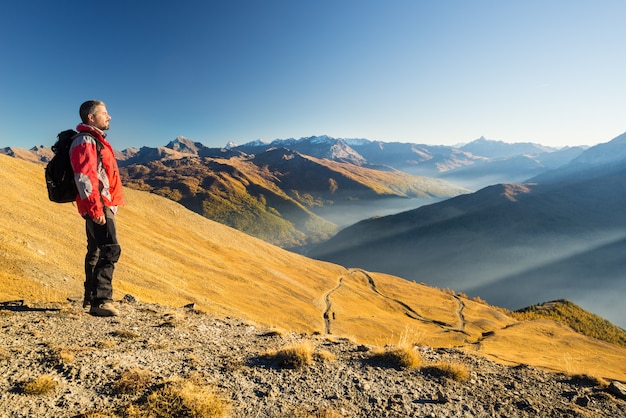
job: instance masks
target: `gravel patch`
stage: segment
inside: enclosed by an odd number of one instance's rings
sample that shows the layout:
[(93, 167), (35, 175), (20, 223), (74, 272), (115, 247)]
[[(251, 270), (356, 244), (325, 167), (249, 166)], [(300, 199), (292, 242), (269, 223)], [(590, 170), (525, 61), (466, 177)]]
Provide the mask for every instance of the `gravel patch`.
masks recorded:
[[(192, 307), (176, 308), (145, 304), (129, 299), (131, 303), (118, 302), (122, 316), (110, 318), (93, 317), (86, 312), (78, 301), (46, 307), (6, 306), (0, 312), (0, 415), (8, 417), (66, 417), (129, 416), (129, 405), (144, 405), (151, 394), (171, 382), (189, 381), (211, 388), (229, 407), (226, 416), (239, 417), (626, 417), (626, 401), (610, 388), (612, 384), (587, 377), (552, 373), (526, 366), (506, 366), (456, 350), (414, 347), (422, 360), (418, 367), (403, 367), (374, 355), (386, 348), (360, 345), (349, 340), (330, 336), (296, 334), (259, 326), (241, 319), (215, 316), (199, 312)], [(298, 347), (304, 344), (311, 346), (311, 358), (302, 364), (285, 365), (271, 355), (286, 347)], [(45, 375), (55, 383), (46, 393), (30, 393), (27, 385)], [(448, 374), (442, 364), (466, 371), (459, 376)]]

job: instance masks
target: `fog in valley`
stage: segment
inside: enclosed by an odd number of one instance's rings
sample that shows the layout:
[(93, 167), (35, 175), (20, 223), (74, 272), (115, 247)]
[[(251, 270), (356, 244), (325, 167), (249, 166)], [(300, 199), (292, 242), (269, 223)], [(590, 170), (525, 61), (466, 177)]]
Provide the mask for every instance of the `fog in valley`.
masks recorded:
[(385, 216), (392, 215), (444, 200), (443, 198), (388, 198), (386, 199), (363, 201), (357, 201), (353, 204), (333, 204), (335, 205), (319, 208), (313, 208), (313, 211), (318, 215), (332, 222), (342, 229), (366, 219)]
[(515, 310), (540, 302), (558, 299), (568, 299), (587, 310), (597, 314), (626, 329), (626, 305), (623, 300), (626, 293), (626, 261), (622, 261), (626, 252), (626, 231), (622, 230), (588, 243), (571, 246), (564, 242), (555, 241), (552, 247), (538, 247), (534, 252), (539, 253), (544, 252), (553, 255), (516, 265), (516, 269), (508, 274), (492, 275), (491, 280), (483, 283), (474, 283), (458, 287), (472, 296), (479, 296), (492, 304)]

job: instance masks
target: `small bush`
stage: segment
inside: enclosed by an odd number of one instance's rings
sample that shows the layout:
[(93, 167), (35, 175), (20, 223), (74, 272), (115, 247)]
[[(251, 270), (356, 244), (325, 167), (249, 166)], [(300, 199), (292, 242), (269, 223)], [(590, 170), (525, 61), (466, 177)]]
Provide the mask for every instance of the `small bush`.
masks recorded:
[(64, 364), (70, 363), (74, 362), (75, 358), (73, 353), (69, 350), (65, 350), (63, 349), (58, 352), (57, 356), (59, 363)]
[(574, 374), (569, 377), (571, 382), (581, 386), (594, 387), (598, 387), (605, 388), (609, 386), (609, 383), (603, 378), (590, 375), (586, 374)]
[(123, 394), (137, 394), (142, 392), (150, 385), (152, 378), (151, 373), (146, 370), (138, 368), (134, 368), (121, 374), (118, 380), (114, 382), (113, 387), (116, 393)]
[(53, 352), (51, 356), (51, 361), (57, 365), (61, 365), (73, 363), (75, 360), (75, 354), (83, 350), (82, 348), (70, 347), (64, 347), (62, 348), (56, 348)]
[(114, 413), (109, 411), (101, 411), (94, 410), (90, 411), (87, 411), (77, 416), (80, 418), (109, 418), (116, 417), (118, 416)]
[(169, 382), (150, 394), (147, 398), (144, 404), (139, 405), (131, 404), (126, 410), (124, 416), (133, 418), (144, 417), (159, 417), (163, 418), (186, 417), (200, 418), (219, 417), (224, 417), (229, 412), (230, 408), (229, 404), (223, 398), (219, 396), (210, 388), (206, 386), (196, 384), (190, 381), (181, 381), (177, 382)]
[(283, 336), (285, 333), (285, 331), (281, 329), (277, 328), (274, 327), (265, 332), (259, 335), (262, 337), (270, 337)]
[(415, 368), (420, 366), (421, 362), (421, 356), (411, 347), (394, 347), (383, 350), (374, 351), (370, 359), (373, 364), (385, 367), (389, 367), (401, 369), (408, 368)]
[(427, 366), (423, 368), (426, 373), (437, 376), (441, 376), (447, 378), (457, 381), (466, 381), (469, 377), (469, 371), (466, 365), (456, 362), (439, 362)]
[(51, 376), (45, 374), (27, 382), (22, 385), (22, 392), (26, 394), (33, 395), (43, 395), (51, 393), (55, 391), (59, 383)]
[(266, 354), (264, 357), (269, 360), (275, 362), (278, 367), (297, 369), (310, 365), (313, 360), (313, 345), (307, 341), (298, 345), (294, 345), (288, 346), (274, 352)]
[(123, 340), (129, 340), (134, 339), (139, 337), (140, 335), (135, 332), (127, 330), (119, 330), (111, 333), (113, 336), (121, 338)]
[(106, 349), (107, 348), (112, 348), (116, 346), (116, 345), (115, 341), (109, 340), (101, 340), (96, 343), (97, 347), (100, 348)]
[(315, 359), (322, 361), (335, 361), (337, 356), (333, 353), (327, 350), (319, 350), (321, 351), (315, 353), (314, 355)]
[(487, 301), (486, 301), (479, 296), (474, 296), (476, 297), (471, 298), (471, 300), (477, 303), (484, 305), (488, 305)]

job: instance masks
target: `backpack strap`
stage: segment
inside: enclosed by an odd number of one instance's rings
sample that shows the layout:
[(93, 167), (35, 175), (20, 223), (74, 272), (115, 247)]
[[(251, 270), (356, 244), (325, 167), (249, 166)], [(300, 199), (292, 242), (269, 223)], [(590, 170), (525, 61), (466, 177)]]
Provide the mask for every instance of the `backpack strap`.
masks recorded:
[(101, 150), (102, 150), (104, 146), (100, 140), (97, 136), (89, 132), (83, 131), (85, 132), (77, 132), (72, 139), (72, 141), (81, 135), (87, 135), (94, 139), (95, 143), (96, 143), (96, 147), (99, 159), (102, 161), (102, 157)]

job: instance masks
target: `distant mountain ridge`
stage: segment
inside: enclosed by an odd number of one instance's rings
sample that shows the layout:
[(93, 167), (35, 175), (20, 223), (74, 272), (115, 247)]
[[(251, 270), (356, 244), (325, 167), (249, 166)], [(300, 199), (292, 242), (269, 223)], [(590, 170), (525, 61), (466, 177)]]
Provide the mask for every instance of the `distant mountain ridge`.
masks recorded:
[[(269, 143), (255, 141), (242, 145), (229, 148), (249, 153), (261, 152), (271, 148), (283, 147), (309, 155), (317, 157), (349, 162), (356, 165), (367, 164), (374, 166), (388, 166), (415, 174), (433, 177), (438, 173), (452, 167), (467, 165), (483, 158), (476, 157), (452, 147), (405, 143), (374, 141), (363, 139), (348, 139), (334, 138), (327, 136), (314, 136), (298, 139), (275, 140)], [(419, 172), (410, 172), (418, 166), (421, 166)]]
[(201, 144), (179, 137), (163, 148), (143, 148), (120, 162), (122, 176), (127, 185), (143, 190), (151, 191), (170, 198), (207, 217), (286, 248), (294, 248), (325, 240), (337, 232), (337, 224), (348, 222), (333, 214), (347, 212), (336, 209), (340, 206), (351, 209), (348, 213), (356, 214), (360, 206), (374, 210), (382, 205), (397, 205), (408, 204), (414, 199), (432, 200), (457, 195), (468, 191), (441, 180), (414, 176), (388, 167), (363, 164), (363, 159), (340, 142), (329, 145), (321, 141), (304, 141), (291, 148), (271, 146), (258, 147), (253, 154), (248, 147), (235, 147), (218, 149), (205, 147)]
[(326, 136), (300, 139), (276, 140), (269, 143), (255, 141), (238, 147), (231, 145), (230, 149), (237, 149), (252, 153), (268, 148), (301, 142), (314, 141), (319, 144), (325, 141), (329, 144), (340, 141), (351, 147), (370, 164), (388, 166), (411, 174), (444, 179), (458, 185), (475, 190), (492, 184), (504, 182), (520, 182), (566, 164), (581, 154), (587, 147), (567, 147), (559, 149), (532, 143), (516, 143), (510, 144), (499, 141), (480, 138), (458, 148), (446, 146), (438, 146), (408, 143), (391, 143), (361, 139), (337, 139)]
[(554, 152), (559, 150), (559, 148), (553, 147), (549, 147), (538, 144), (526, 142), (509, 144), (502, 141), (494, 140), (489, 140), (484, 137), (480, 137), (480, 138), (460, 147), (463, 151), (489, 158), (495, 158), (499, 159), (509, 157), (528, 154), (537, 154)]
[[(324, 135), (301, 138), (278, 139), (268, 143), (257, 140), (239, 146), (232, 143), (223, 148), (211, 148), (180, 136), (158, 152), (153, 149), (143, 149), (120, 164), (131, 185), (138, 180), (143, 191), (151, 176), (163, 177), (161, 173), (144, 169), (158, 159), (180, 159), (178, 167), (188, 161), (185, 156), (199, 157), (208, 161), (220, 161), (213, 169), (217, 173), (228, 166), (236, 166), (236, 172), (247, 172), (245, 185), (233, 188), (235, 183), (218, 180), (209, 184), (203, 174), (196, 174), (202, 181), (197, 194), (182, 186), (160, 184), (155, 191), (177, 200), (203, 215), (284, 247), (296, 249), (330, 238), (336, 230), (364, 218), (401, 211), (468, 192), (474, 184), (470, 181), (465, 184), (451, 174), (464, 169), (469, 171), (460, 175), (470, 178), (507, 180), (526, 178), (568, 161), (578, 155), (572, 151), (565, 153), (535, 144), (507, 144), (482, 138), (464, 147), (479, 146), (486, 152), (491, 144), (501, 156), (508, 146), (509, 159), (495, 160), (452, 147), (337, 138)], [(491, 164), (490, 179), (476, 175), (471, 168)], [(517, 158), (531, 159), (534, 164), (530, 171), (510, 163)], [(230, 193), (207, 191), (217, 184), (230, 189)], [(251, 186), (260, 178), (270, 181), (275, 186)], [(525, 154), (522, 158), (514, 153), (536, 151), (536, 155)], [(133, 170), (133, 165), (143, 165), (143, 170)], [(540, 161), (544, 159), (553, 161), (549, 166)], [(174, 180), (170, 171), (169, 183)], [(229, 199), (238, 202), (233, 206)], [(141, 176), (131, 176), (132, 171)]]
[(626, 132), (606, 143), (599, 144), (587, 150), (566, 164), (532, 178), (528, 181), (543, 182), (552, 182), (571, 179), (599, 176), (616, 171), (621, 170), (626, 159)]
[[(253, 153), (276, 147), (283, 147), (321, 158), (337, 159), (359, 165), (366, 164), (373, 167), (386, 166), (415, 175), (444, 179), (458, 185), (475, 190), (492, 184), (504, 182), (521, 182), (533, 176), (539, 175), (568, 163), (581, 154), (587, 147), (573, 147), (555, 148), (533, 143), (507, 143), (482, 137), (458, 148), (449, 146), (408, 143), (374, 141), (366, 139), (339, 139), (326, 136), (317, 136), (298, 139), (275, 140), (269, 143), (258, 140), (239, 146), (231, 144), (229, 150), (238, 150), (247, 153)], [(334, 155), (327, 150), (331, 147), (342, 149), (349, 146), (353, 151)]]
[[(270, 142), (256, 140), (240, 145), (230, 142), (225, 147), (217, 148), (207, 147), (199, 142), (180, 136), (171, 141), (164, 147), (155, 147), (129, 148), (115, 153), (122, 166), (140, 162), (142, 163), (159, 158), (192, 155), (203, 157), (228, 158), (234, 156), (258, 154), (274, 148), (284, 148), (314, 157), (339, 161), (384, 170), (394, 169), (415, 175), (438, 178), (461, 179), (480, 188), (494, 183), (482, 179), (485, 171), (489, 171), (492, 177), (506, 180), (510, 177), (519, 177), (519, 164), (514, 164), (515, 160), (526, 159), (533, 162), (534, 175), (538, 175), (568, 163), (581, 154), (587, 147), (567, 147), (558, 149), (533, 143), (507, 143), (482, 137), (459, 147), (411, 143), (387, 142), (358, 138), (335, 138), (325, 135), (299, 138), (277, 139)], [(0, 153), (34, 161), (46, 162), (52, 155), (49, 147), (40, 146), (27, 150), (8, 147), (0, 149)]]

